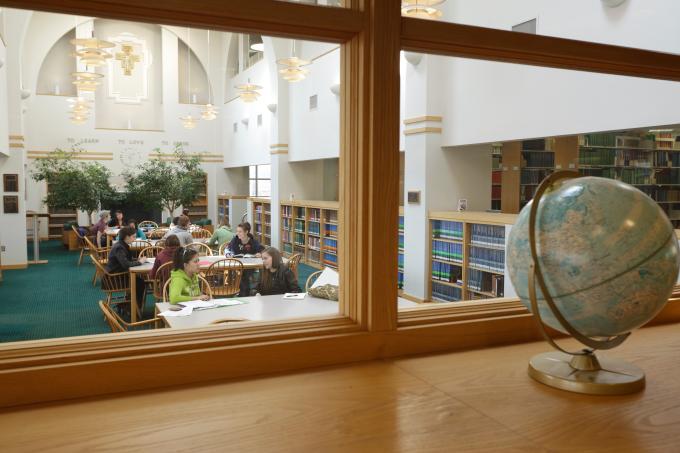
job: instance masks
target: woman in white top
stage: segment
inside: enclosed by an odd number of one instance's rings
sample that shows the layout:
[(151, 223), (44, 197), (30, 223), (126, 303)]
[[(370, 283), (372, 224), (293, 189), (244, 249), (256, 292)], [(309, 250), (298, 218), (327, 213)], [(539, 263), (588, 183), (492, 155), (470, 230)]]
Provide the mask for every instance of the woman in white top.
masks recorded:
[(177, 236), (180, 242), (180, 246), (184, 247), (194, 242), (191, 234), (188, 230), (190, 220), (187, 216), (181, 215), (178, 221), (178, 225), (172, 228), (164, 235), (164, 239), (173, 234)]

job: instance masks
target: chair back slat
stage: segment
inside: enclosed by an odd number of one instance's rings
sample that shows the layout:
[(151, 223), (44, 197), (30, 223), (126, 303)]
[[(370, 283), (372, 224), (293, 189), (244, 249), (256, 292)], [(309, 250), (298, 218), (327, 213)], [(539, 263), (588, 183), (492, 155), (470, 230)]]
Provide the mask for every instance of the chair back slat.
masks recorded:
[(207, 245), (203, 243), (195, 242), (186, 246), (186, 248), (196, 250), (199, 254), (199, 256), (212, 256), (213, 254), (212, 249)]
[(147, 247), (145, 248), (140, 251), (138, 257), (140, 257), (155, 258), (163, 249), (163, 247), (160, 247), (156, 245), (157, 246), (153, 246)]
[(164, 286), (169, 279), (173, 264), (172, 262), (167, 262), (160, 266), (156, 271), (153, 282), (153, 293), (156, 300), (159, 301), (163, 300), (163, 293), (162, 293)]
[(240, 291), (240, 285), (244, 270), (242, 262), (238, 260), (225, 258), (221, 259), (210, 265), (204, 274), (206, 279), (211, 287), (213, 294), (221, 296), (232, 296), (237, 295)]
[[(206, 279), (199, 275), (198, 274), (199, 286), (200, 290), (202, 294), (207, 294), (212, 300), (213, 294), (211, 288)], [(163, 287), (163, 302), (169, 302), (169, 286), (172, 279), (173, 278), (169, 278), (165, 283)], [(196, 296), (197, 298), (200, 296)]]
[(288, 268), (292, 271), (296, 279), (298, 278), (298, 265), (302, 257), (302, 254), (298, 253), (296, 253), (290, 257), (287, 263)]
[(124, 332), (125, 330), (111, 309), (111, 307), (103, 301), (99, 300), (99, 306), (104, 315), (106, 321), (110, 328), (113, 333)]
[(208, 230), (201, 228), (191, 231), (191, 233), (193, 238), (201, 238), (208, 239), (213, 235)]
[(305, 292), (308, 292), (311, 286), (321, 274), (324, 271), (321, 270), (311, 273), (307, 279), (305, 286)]

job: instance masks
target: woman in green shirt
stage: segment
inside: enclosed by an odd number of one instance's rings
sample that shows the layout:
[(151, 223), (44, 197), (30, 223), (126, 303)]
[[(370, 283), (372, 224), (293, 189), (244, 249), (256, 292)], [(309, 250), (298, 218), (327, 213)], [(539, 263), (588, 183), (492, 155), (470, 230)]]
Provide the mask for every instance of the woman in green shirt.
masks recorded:
[(169, 302), (173, 304), (200, 299), (209, 301), (210, 297), (201, 293), (198, 276), (200, 267), (199, 264), (200, 259), (197, 251), (183, 247), (178, 247), (173, 258), (173, 269), (171, 273), (169, 292)]
[(208, 246), (212, 247), (216, 245), (219, 247), (223, 245), (222, 244), (230, 242), (234, 236), (234, 234), (227, 223), (223, 222), (214, 232), (212, 236), (208, 242)]

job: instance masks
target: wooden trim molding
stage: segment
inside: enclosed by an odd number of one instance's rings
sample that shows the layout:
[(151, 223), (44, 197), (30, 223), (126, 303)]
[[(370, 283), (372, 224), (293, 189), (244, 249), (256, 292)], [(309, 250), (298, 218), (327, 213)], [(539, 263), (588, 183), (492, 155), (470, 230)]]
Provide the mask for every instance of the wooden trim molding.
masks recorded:
[(284, 154), (288, 154), (288, 144), (273, 144), (271, 145), (270, 146), (270, 153), (271, 155)]
[(9, 135), (9, 140), (13, 140), (24, 141), (24, 136), (22, 135)]
[(165, 130), (151, 129), (140, 129), (132, 128), (134, 129), (120, 128), (112, 128), (96, 127), (93, 129), (97, 130), (101, 130), (120, 131), (141, 132), (165, 132)]
[(474, 26), (409, 18), (401, 18), (401, 50), (470, 58), (481, 59), (512, 63), (640, 77), (680, 81), (680, 66), (677, 55), (646, 50), (560, 38), (492, 29)]
[(426, 122), (442, 122), (443, 118), (442, 116), (429, 115), (425, 115), (425, 116), (416, 117), (403, 120), (403, 124), (405, 125)]
[(404, 135), (413, 135), (433, 133), (440, 134), (442, 133), (442, 128), (438, 127), (420, 127), (422, 128), (417, 128), (404, 130)]
[(24, 144), (22, 143), (9, 143), (9, 148), (18, 148), (22, 149), (24, 148)]
[(270, 149), (288, 148), (288, 144), (272, 144), (271, 146), (270, 144)]
[(18, 263), (20, 264), (2, 265), (1, 264), (0, 269), (4, 270), (21, 269), (25, 269), (28, 267), (28, 263)]
[[(114, 160), (112, 152), (99, 152), (83, 151), (74, 153), (73, 157), (75, 160), (88, 161), (95, 161), (99, 160), (104, 161), (110, 161)], [(54, 151), (47, 151), (29, 150), (27, 153), (27, 157), (30, 159), (43, 159), (50, 158)]]

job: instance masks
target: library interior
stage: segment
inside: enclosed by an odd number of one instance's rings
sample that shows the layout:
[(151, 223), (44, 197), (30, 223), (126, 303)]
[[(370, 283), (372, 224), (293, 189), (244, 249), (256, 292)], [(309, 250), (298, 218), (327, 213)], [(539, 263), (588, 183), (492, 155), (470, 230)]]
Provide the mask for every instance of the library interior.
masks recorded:
[[(134, 442), (135, 448), (192, 448), (218, 451), (223, 440), (239, 451), (337, 447), (341, 450), (440, 450), (458, 441), (464, 451), (501, 449), (500, 438), (487, 438), (492, 425), (510, 448), (561, 451), (580, 424), (555, 432), (560, 409), (574, 421), (581, 414), (605, 433), (598, 441), (594, 428), (571, 446), (587, 451), (671, 451), (680, 439), (675, 421), (662, 426), (633, 414), (636, 402), (657, 414), (678, 414), (679, 405), (665, 407), (662, 395), (678, 387), (668, 377), (680, 369), (669, 363), (680, 347), (673, 325), (680, 321), (680, 279), (676, 272), (661, 305), (647, 317), (653, 326), (634, 332), (624, 346), (608, 352), (643, 367), (649, 387), (641, 397), (571, 396), (529, 380), (525, 368), (531, 355), (548, 349), (525, 289), (515, 287), (511, 247), (522, 216), (529, 218), (535, 195), (542, 203), (559, 190), (540, 183), (565, 171), (575, 182), (596, 176), (619, 183), (616, 190), (637, 190), (656, 204), (658, 219), (671, 233), (676, 263), (680, 223), (680, 32), (676, 24), (680, 5), (671, 0), (481, 1), (449, 0), (255, 0), (230, 4), (209, 0), (200, 14), (183, 5), (150, 0), (147, 10), (130, 2), (93, 4), (78, 0), (62, 6), (21, 0), (0, 2), (0, 191), (0, 382), (12, 390), (0, 398), (1, 417), (16, 430), (4, 433), (12, 451), (47, 446), (63, 426), (78, 447), (125, 447), (135, 426), (115, 427), (116, 437), (86, 436), (86, 404), (109, 409), (139, 426), (159, 429), (153, 443)], [(647, 273), (616, 237), (653, 219), (631, 222), (640, 206), (605, 206), (600, 209), (628, 213), (628, 224), (609, 236), (590, 223), (588, 260), (601, 249), (631, 260), (627, 269)], [(164, 403), (180, 418), (183, 405), (203, 399), (211, 423), (164, 436), (153, 418)], [(564, 259), (562, 279), (587, 270), (593, 287), (612, 279), (609, 268)], [(315, 409), (328, 424), (315, 433), (306, 423), (304, 397), (294, 378), (310, 385)], [(243, 409), (250, 424), (237, 429), (238, 414), (224, 415), (227, 405), (248, 405), (237, 393), (255, 398), (257, 408)], [(606, 409), (630, 426), (621, 438), (598, 420)], [(526, 421), (515, 420), (503, 402), (520, 405), (529, 400)], [(443, 412), (468, 419), (469, 430), (447, 427)], [(636, 300), (635, 309), (608, 310), (617, 319), (638, 315), (645, 302)], [(31, 417), (45, 429), (31, 441), (22, 425)], [(288, 403), (265, 391), (267, 382), (284, 390)], [(287, 417), (300, 426), (281, 444)], [(536, 255), (551, 248), (538, 230)], [(575, 336), (567, 327), (547, 331), (553, 337)], [(319, 403), (323, 394), (357, 403)], [(269, 407), (276, 407), (272, 420), (260, 421)], [(560, 222), (565, 229), (576, 222), (566, 214)], [(417, 411), (436, 420), (427, 428)], [(379, 427), (373, 434), (362, 425), (372, 421)], [(48, 420), (64, 416), (63, 425)]]

